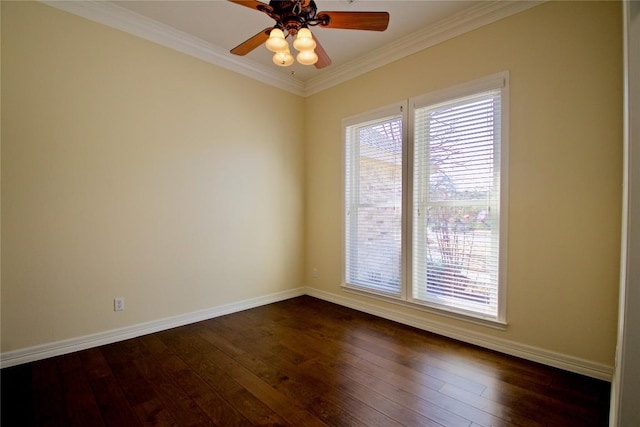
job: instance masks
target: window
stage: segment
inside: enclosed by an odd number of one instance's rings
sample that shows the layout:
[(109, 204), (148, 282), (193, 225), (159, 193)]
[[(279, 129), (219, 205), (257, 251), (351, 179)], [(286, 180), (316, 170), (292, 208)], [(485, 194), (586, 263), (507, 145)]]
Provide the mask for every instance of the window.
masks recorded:
[(448, 312), (504, 323), (505, 206), (506, 170), (506, 116), (508, 73), (501, 74), (408, 101), (409, 111), (404, 103), (344, 121), (345, 159), (345, 284), (347, 288), (368, 292)]
[(401, 274), (403, 182), (403, 123), (404, 119), (399, 107), (373, 113), (373, 119), (358, 118), (354, 124), (347, 126), (346, 139), (346, 185), (345, 198), (347, 202), (346, 221), (346, 266), (348, 282), (351, 286), (366, 289), (393, 296), (402, 295)]

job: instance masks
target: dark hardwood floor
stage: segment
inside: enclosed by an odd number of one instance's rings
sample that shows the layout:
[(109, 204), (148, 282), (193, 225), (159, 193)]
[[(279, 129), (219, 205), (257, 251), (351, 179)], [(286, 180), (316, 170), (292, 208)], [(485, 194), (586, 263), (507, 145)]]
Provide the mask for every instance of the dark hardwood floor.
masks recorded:
[(401, 426), (607, 426), (610, 387), (608, 383), (492, 352), (309, 297), (301, 297), (134, 339), (1, 370), (3, 426), (127, 426), (150, 425), (203, 426)]

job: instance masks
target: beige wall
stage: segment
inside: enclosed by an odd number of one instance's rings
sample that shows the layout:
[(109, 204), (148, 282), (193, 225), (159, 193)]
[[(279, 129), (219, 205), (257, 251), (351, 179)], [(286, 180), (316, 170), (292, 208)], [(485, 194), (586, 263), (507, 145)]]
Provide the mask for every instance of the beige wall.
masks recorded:
[[(397, 310), (525, 345), (613, 367), (616, 335), (620, 240), (622, 139), (622, 23), (620, 2), (550, 2), (428, 49), (308, 98), (306, 116), (316, 118), (317, 126), (307, 130), (306, 195), (306, 284), (316, 289), (345, 296), (341, 289), (342, 249), (342, 158), (341, 119), (404, 99), (509, 69), (510, 73), (510, 153), (507, 306), (508, 330), (500, 331), (398, 306)], [(388, 308), (392, 307), (380, 301), (348, 294), (349, 298)], [(313, 278), (311, 271), (317, 267), (320, 276)]]
[[(36, 3), (2, 2), (2, 215), (1, 352), (5, 352), (169, 317), (298, 287), (303, 284), (341, 296), (342, 141), (340, 125), (342, 118), (507, 69), (511, 72), (510, 164), (507, 331), (498, 331), (407, 308), (393, 308), (431, 320), (603, 364), (613, 365), (616, 326), (621, 193), (622, 123), (622, 55), (620, 3), (551, 2), (441, 44), (303, 100), (298, 97), (140, 39)], [(298, 111), (306, 104), (308, 129), (281, 112)], [(126, 311), (113, 313), (112, 300), (118, 295), (126, 298)], [(362, 301), (387, 307), (391, 305), (361, 297)], [(313, 266), (319, 269), (319, 278), (310, 277)]]
[[(303, 109), (304, 99), (171, 50), (38, 3), (2, 2), (2, 261), (1, 316), (2, 353), (191, 312), (302, 286), (303, 246), (303, 124), (289, 120), (286, 112)], [(113, 312), (113, 297), (125, 297), (126, 311)]]

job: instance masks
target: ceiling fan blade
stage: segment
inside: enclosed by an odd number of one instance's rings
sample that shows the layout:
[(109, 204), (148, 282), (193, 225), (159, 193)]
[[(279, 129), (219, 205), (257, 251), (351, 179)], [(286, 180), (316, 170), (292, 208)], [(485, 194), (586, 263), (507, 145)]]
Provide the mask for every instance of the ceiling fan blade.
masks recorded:
[(260, 11), (264, 12), (267, 11), (271, 12), (274, 10), (269, 5), (259, 1), (255, 0), (227, 0), (230, 2), (254, 9)]
[(326, 25), (323, 23), (320, 24), (321, 27), (339, 29), (352, 29), (359, 30), (382, 31), (387, 29), (389, 21), (389, 12), (349, 12), (337, 11), (335, 12), (319, 12), (316, 16), (319, 20), (328, 21)]
[(321, 69), (326, 67), (330, 65), (332, 61), (314, 34), (313, 38), (316, 42), (315, 52), (318, 57), (318, 61), (314, 64), (317, 69)]
[(263, 30), (255, 35), (234, 48), (230, 52), (233, 54), (243, 56), (247, 54), (268, 40), (270, 32), (274, 28), (270, 27)]

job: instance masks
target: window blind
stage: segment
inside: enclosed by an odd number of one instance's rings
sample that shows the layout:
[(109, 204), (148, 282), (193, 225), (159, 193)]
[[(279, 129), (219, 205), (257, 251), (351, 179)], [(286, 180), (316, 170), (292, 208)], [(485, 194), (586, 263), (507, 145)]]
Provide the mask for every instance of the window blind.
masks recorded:
[(433, 105), (417, 106), (414, 111), (413, 197), (412, 258), (412, 299), (442, 307), (496, 318), (498, 314), (499, 246), (501, 91), (493, 90)]
[(345, 128), (346, 171), (345, 182), (345, 250), (346, 258), (345, 281), (348, 286), (357, 287), (392, 296), (400, 296), (402, 292), (401, 258), (402, 254), (402, 228), (403, 136), (401, 115), (394, 115), (351, 126)]

